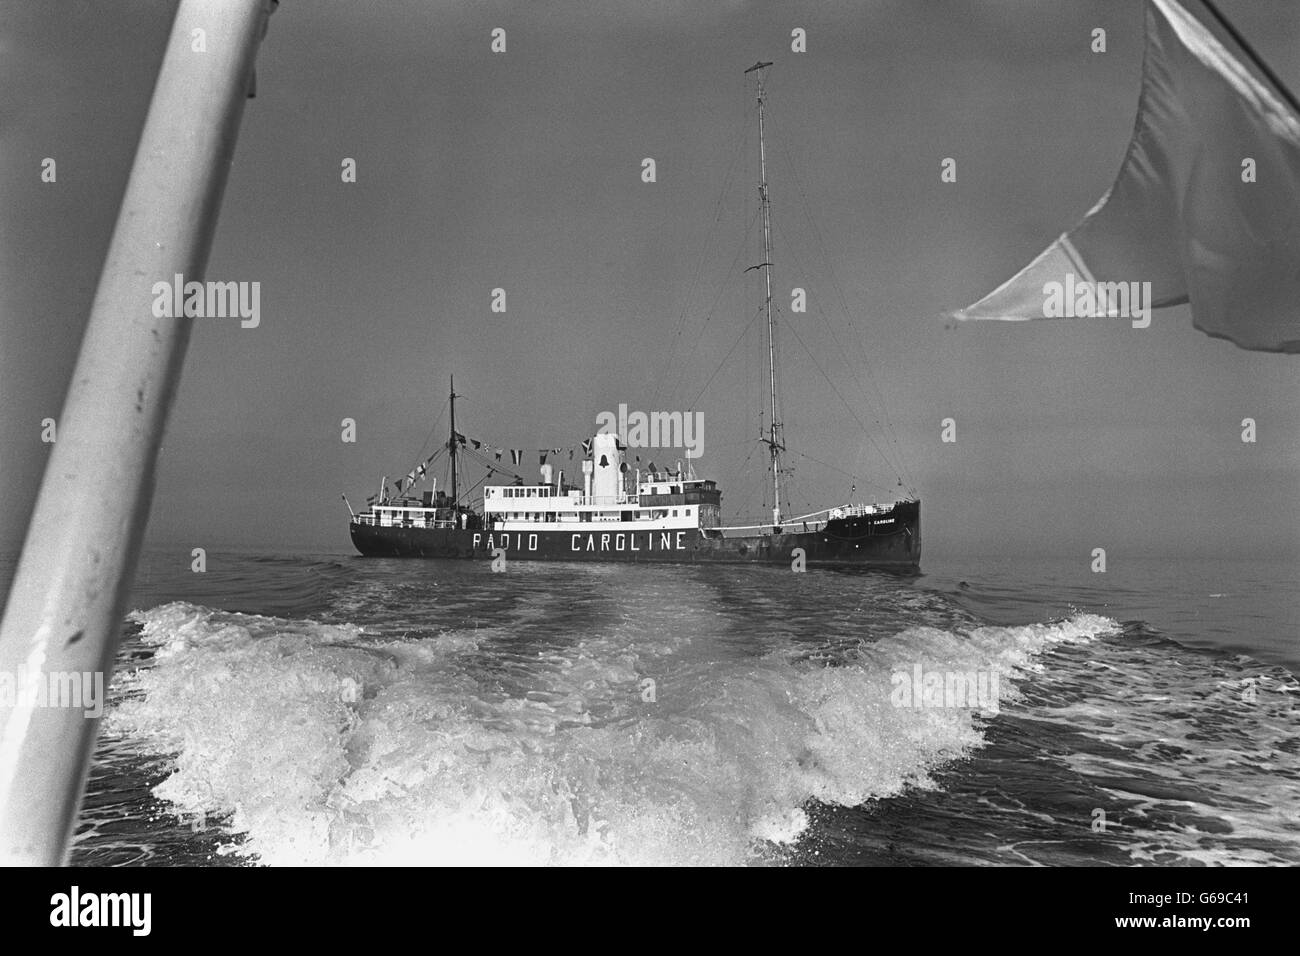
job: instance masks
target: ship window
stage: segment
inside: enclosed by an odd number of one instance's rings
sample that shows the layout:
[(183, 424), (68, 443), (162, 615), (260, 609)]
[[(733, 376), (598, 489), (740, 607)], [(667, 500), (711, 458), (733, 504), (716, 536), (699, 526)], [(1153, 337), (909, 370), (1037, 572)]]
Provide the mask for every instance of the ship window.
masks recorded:
[(678, 510), (676, 509), (672, 509), (672, 516), (674, 517), (678, 516)]

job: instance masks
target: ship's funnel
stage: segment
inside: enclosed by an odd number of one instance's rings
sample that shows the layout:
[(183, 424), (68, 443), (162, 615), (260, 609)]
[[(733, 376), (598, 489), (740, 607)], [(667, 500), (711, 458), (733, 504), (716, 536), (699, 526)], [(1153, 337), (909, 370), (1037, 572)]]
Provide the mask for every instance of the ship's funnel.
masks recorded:
[(592, 460), (594, 464), (593, 494), (596, 498), (612, 504), (620, 494), (622, 458), (617, 435), (612, 433), (602, 433), (594, 436), (592, 443)]
[(553, 482), (553, 466), (549, 464), (541, 464), (540, 469), (541, 485), (550, 486)]

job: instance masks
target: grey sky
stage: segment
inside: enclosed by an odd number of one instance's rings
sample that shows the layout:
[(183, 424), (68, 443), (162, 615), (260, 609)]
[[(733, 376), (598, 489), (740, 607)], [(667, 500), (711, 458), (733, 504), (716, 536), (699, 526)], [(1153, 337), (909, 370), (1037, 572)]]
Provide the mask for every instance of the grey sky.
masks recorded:
[[(456, 375), (460, 431), (506, 447), (535, 449), (576, 445), (605, 409), (687, 409), (759, 305), (757, 285), (726, 278), (755, 205), (753, 149), (745, 148), (715, 227), (715, 210), (741, 135), (756, 143), (742, 69), (770, 59), (777, 301), (821, 366), (868, 426), (879, 414), (854, 376), (863, 342), (908, 472), (923, 496), (927, 553), (1042, 552), (1297, 554), (1300, 505), (1299, 361), (1241, 350), (1193, 331), (1185, 307), (1159, 312), (1147, 331), (1114, 320), (946, 328), (935, 316), (986, 294), (1079, 218), (1112, 182), (1133, 122), (1142, 47), (1140, 3), (1010, 0), (970, 3), (471, 3), (284, 0), (258, 58), (259, 97), (247, 107), (207, 277), (261, 282), (261, 327), (242, 330), (237, 320), (199, 319), (163, 451), (149, 540), (182, 547), (348, 548), (342, 490), (356, 501), (415, 463)], [(39, 421), (58, 414), (171, 18), (170, 2), (0, 2), (0, 481), (9, 494), (0, 519), (0, 548), (18, 547), (46, 454)], [(763, 449), (749, 459), (761, 393), (759, 338), (750, 333), (699, 400), (706, 440), (699, 470), (722, 480), (725, 516), (760, 513)], [(896, 480), (790, 331), (781, 332), (787, 442), (811, 457), (876, 480), (886, 494)], [(1222, 1), (1223, 8), (1293, 88), (1300, 87), (1300, 11), (1284, 0)], [(795, 457), (795, 508), (847, 500), (850, 478)], [(807, 286), (814, 311), (790, 317), (789, 288)], [(358, 420), (358, 444), (339, 441), (341, 418)], [(793, 28), (808, 30), (808, 54), (789, 52)], [(1107, 29), (1108, 53), (1089, 51), (1090, 30)], [(958, 183), (940, 183), (942, 158), (957, 159)], [(1258, 421), (1259, 443), (1240, 442), (1242, 418)], [(507, 30), (507, 53), (489, 52), (491, 28)], [(56, 158), (58, 183), (40, 183), (40, 161)], [(358, 183), (340, 182), (342, 158), (358, 160)], [(492, 288), (507, 289), (508, 313), (489, 311)], [(957, 420), (957, 444), (940, 443), (940, 421)], [(656, 159), (658, 182), (641, 183), (642, 158)], [(760, 261), (755, 232), (739, 267)], [(832, 272), (851, 309), (847, 326)]]

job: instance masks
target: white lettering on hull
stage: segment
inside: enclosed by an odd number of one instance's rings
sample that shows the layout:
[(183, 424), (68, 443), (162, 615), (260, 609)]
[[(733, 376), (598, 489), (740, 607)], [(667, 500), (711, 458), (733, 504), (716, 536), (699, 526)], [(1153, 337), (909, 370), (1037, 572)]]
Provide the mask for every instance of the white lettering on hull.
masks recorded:
[[(523, 532), (516, 533), (512, 541), (511, 533), (503, 532), (498, 535), (494, 533), (486, 536), (485, 550), (490, 552), (498, 547), (507, 550), (512, 548), (517, 551), (527, 550), (532, 551), (538, 551), (538, 537), (536, 533), (528, 534), (526, 545)], [(481, 534), (474, 534), (472, 545), (476, 550), (479, 546), (482, 538)]]
[(590, 552), (629, 551), (634, 552), (662, 550), (684, 551), (687, 547), (683, 539), (685, 531), (659, 533), (656, 545), (656, 534), (648, 532), (643, 535), (636, 533), (602, 533), (598, 535), (594, 533), (571, 533), (570, 538), (570, 552)]
[[(622, 552), (684, 551), (688, 548), (684, 539), (686, 531), (674, 532), (570, 533), (569, 549), (570, 553), (585, 552)], [(490, 534), (475, 533), (472, 538), (472, 547), (476, 550), (481, 548), (489, 552), (499, 548), (509, 551), (539, 551), (539, 533), (528, 533), (525, 540), (525, 532), (495, 532)]]

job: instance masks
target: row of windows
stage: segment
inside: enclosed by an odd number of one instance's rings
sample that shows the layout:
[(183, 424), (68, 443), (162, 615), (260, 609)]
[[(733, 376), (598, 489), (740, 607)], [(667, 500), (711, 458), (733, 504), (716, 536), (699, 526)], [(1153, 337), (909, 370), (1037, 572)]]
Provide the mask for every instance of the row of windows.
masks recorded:
[[(557, 513), (525, 512), (498, 512), (494, 515), (503, 520), (542, 521), (552, 522), (557, 520)], [(690, 507), (682, 509), (671, 509), (671, 516), (678, 517), (680, 511), (682, 515), (689, 517), (693, 515), (695, 509)], [(669, 517), (670, 509), (658, 509), (650, 513), (650, 518), (655, 519)], [(563, 517), (568, 521), (580, 516), (571, 513), (566, 513)], [(581, 520), (591, 520), (591, 513), (581, 513)], [(620, 516), (607, 516), (603, 520), (618, 520)]]
[(547, 487), (505, 487), (501, 489), (503, 497), (509, 498), (522, 497), (549, 497), (553, 496), (554, 489)]

